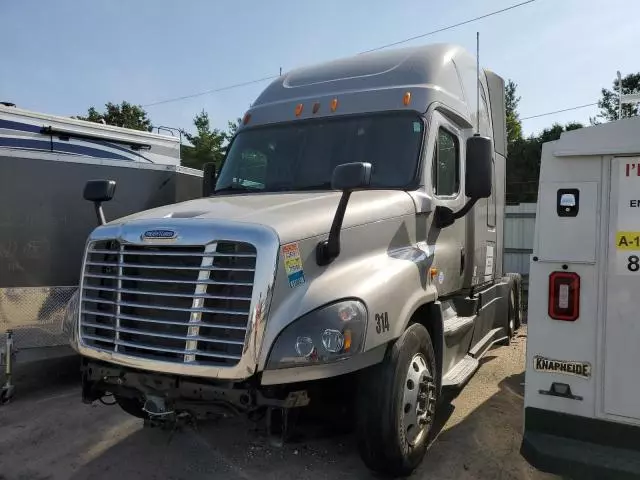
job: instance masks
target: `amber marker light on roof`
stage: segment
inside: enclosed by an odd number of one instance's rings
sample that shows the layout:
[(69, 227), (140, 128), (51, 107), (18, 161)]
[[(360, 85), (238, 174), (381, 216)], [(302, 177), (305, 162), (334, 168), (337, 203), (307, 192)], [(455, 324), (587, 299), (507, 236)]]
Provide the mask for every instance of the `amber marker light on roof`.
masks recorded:
[(297, 105), (295, 109), (295, 114), (296, 116), (300, 116), (303, 110), (303, 104), (301, 103)]
[(337, 110), (338, 104), (338, 99), (336, 98), (332, 98), (330, 106), (331, 112), (335, 112)]
[(404, 95), (403, 99), (403, 103), (406, 107), (407, 106), (410, 104), (411, 100), (411, 94), (410, 92), (406, 92)]
[(320, 105), (320, 103), (319, 102), (315, 102), (313, 106), (312, 113), (315, 114), (319, 111)]

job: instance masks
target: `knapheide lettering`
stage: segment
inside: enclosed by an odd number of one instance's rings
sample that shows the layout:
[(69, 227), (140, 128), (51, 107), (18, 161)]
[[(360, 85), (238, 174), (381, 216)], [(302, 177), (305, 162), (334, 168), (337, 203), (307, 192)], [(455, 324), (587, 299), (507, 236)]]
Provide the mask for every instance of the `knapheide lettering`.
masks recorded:
[(590, 377), (591, 373), (591, 368), (590, 364), (581, 362), (560, 361), (556, 360), (548, 359), (544, 357), (537, 356), (534, 357), (535, 365), (535, 369), (539, 371), (570, 374), (586, 378)]

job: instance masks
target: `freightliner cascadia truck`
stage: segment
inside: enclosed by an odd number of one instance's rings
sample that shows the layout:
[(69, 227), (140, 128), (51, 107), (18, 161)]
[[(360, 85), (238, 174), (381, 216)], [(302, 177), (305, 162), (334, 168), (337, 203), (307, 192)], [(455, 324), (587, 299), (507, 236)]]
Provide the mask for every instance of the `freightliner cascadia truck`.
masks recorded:
[[(249, 413), (264, 409), (271, 429), (285, 432), (291, 410), (323, 401), (328, 379), (342, 380), (341, 401), (352, 404), (361, 455), (370, 469), (394, 475), (412, 471), (424, 456), (443, 389), (460, 389), (478, 368), (480, 359), (495, 342), (508, 343), (520, 320), (520, 277), (502, 272), (506, 140), (503, 78), (478, 66), (475, 58), (456, 45), (439, 44), (360, 55), (296, 70), (279, 77), (262, 92), (244, 116), (218, 174), (207, 168), (203, 198), (147, 211), (102, 224), (92, 232), (86, 244), (80, 292), (68, 308), (73, 347), (83, 356), (83, 400), (88, 403), (110, 394), (125, 411), (147, 419), (172, 421), (183, 415), (201, 416), (218, 408)], [(107, 180), (88, 183), (84, 193), (104, 219), (101, 204), (114, 196), (115, 183)]]

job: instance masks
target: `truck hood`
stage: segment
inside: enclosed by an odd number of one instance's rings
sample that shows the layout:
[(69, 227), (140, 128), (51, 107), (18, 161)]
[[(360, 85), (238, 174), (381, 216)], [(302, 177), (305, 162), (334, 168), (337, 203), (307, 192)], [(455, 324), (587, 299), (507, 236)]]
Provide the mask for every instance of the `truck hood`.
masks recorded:
[[(238, 195), (222, 195), (188, 201), (141, 212), (112, 221), (110, 224), (120, 224), (138, 220), (158, 219), (160, 224), (163, 218), (189, 218), (211, 220), (226, 220), (265, 225), (275, 229), (282, 244), (328, 233), (340, 198), (341, 192), (323, 192), (265, 193)], [(408, 193), (401, 191), (379, 190), (357, 191), (351, 195), (343, 224), (345, 228), (409, 214), (415, 214), (414, 202)]]

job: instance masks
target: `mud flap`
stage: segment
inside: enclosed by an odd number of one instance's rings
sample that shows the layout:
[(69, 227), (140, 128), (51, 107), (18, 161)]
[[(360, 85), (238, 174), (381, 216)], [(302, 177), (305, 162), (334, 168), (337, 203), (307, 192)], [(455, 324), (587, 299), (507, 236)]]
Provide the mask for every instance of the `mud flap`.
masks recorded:
[(297, 408), (307, 406), (310, 402), (306, 389), (301, 391), (289, 392), (285, 400), (278, 405), (272, 405), (268, 407), (267, 414), (267, 427), (270, 443), (275, 446), (282, 447), (290, 438), (295, 425), (298, 412)]

